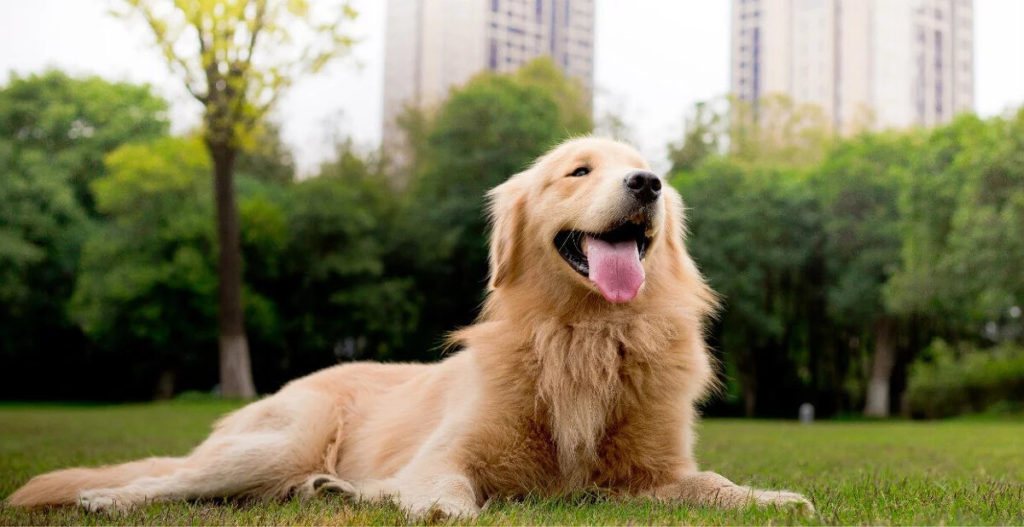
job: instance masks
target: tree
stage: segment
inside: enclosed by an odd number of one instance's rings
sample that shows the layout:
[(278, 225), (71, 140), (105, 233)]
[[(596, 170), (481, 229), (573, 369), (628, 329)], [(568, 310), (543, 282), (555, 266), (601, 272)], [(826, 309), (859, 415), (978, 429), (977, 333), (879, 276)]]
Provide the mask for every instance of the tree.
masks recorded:
[(354, 151), (349, 141), (338, 145), (338, 158), (321, 166), (317, 176), (299, 182), (290, 189), (288, 222), (289, 244), (281, 305), (289, 315), (287, 334), (289, 347), (299, 350), (288, 358), (300, 373), (345, 359), (392, 359), (399, 355), (418, 320), (419, 304), (412, 277), (400, 273), (389, 266), (389, 255), (399, 258), (409, 258), (409, 252), (395, 243), (396, 215), (400, 206), (375, 160), (362, 157)]
[(688, 209), (688, 249), (713, 288), (723, 297), (724, 309), (712, 331), (711, 340), (723, 355), (729, 396), (740, 399), (745, 415), (790, 415), (807, 394), (807, 386), (815, 372), (815, 354), (819, 348), (815, 331), (821, 320), (817, 264), (821, 245), (820, 209), (799, 171), (760, 167), (753, 169), (727, 159), (711, 159), (694, 170), (673, 176), (672, 183), (680, 192)]
[[(88, 184), (105, 174), (104, 156), (127, 141), (151, 139), (167, 133), (166, 104), (147, 87), (106, 81), (95, 77), (73, 78), (55, 70), (23, 77), (12, 76), (8, 84), (0, 89), (0, 298), (0, 361), (6, 364), (0, 377), (0, 397), (73, 397), (79, 394), (82, 367), (88, 360), (91, 344), (66, 314), (64, 302), (71, 292), (77, 273), (81, 245), (93, 223), (98, 220)], [(38, 372), (46, 371), (48, 390), (43, 390)]]
[(212, 255), (215, 245), (208, 185), (204, 185), (209, 166), (201, 141), (164, 138), (149, 144), (126, 145), (107, 157), (110, 174), (93, 183), (98, 211), (109, 219), (95, 228), (85, 244), (79, 276), (68, 308), (73, 317), (99, 346), (116, 355), (127, 354), (136, 371), (124, 384), (157, 386), (151, 393), (158, 397), (169, 397), (173, 392), (176, 371), (184, 364), (195, 364), (196, 354), (212, 341), (216, 284)]
[[(1024, 210), (1024, 109), (1014, 116), (987, 120), (985, 130), (952, 163), (965, 179), (951, 219), (951, 231), (947, 241), (947, 249), (939, 263), (939, 273), (944, 279), (938, 291), (950, 304), (959, 306), (969, 321), (979, 325), (995, 322), (998, 327), (1006, 314), (1024, 301)], [(985, 330), (985, 338), (994, 341), (1001, 340), (999, 333)]]
[[(317, 12), (304, 0), (209, 1), (197, 0), (124, 0), (128, 8), (122, 15), (138, 14), (145, 20), (170, 67), (182, 77), (186, 88), (204, 107), (203, 139), (212, 161), (216, 208), (218, 247), (220, 373), (222, 393), (226, 396), (250, 398), (255, 395), (242, 307), (242, 265), (237, 204), (235, 199), (234, 170), (239, 151), (283, 91), (300, 76), (316, 72), (332, 59), (348, 51), (353, 41), (342, 32), (346, 22), (357, 15), (346, 0), (329, 12)], [(304, 37), (306, 42), (298, 47), (294, 43)]]
[(295, 168), (292, 154), (282, 140), (279, 125), (269, 122), (256, 130), (244, 150), (239, 153), (235, 172), (263, 181), (281, 184), (292, 183), (295, 179)]
[(417, 276), (417, 287), (431, 307), (422, 311), (419, 347), (428, 349), (440, 343), (442, 334), (455, 326), (471, 322), (477, 311), (486, 282), (487, 264), (484, 195), (487, 190), (527, 167), (532, 160), (562, 140), (591, 130), (590, 112), (579, 84), (565, 77), (549, 58), (532, 61), (513, 74), (481, 73), (453, 92), (426, 125), (422, 138), (426, 144), (414, 147), (421, 156), (417, 161), (417, 172), (408, 189), (409, 203), (403, 214), (400, 261), (394, 267), (397, 273)]
[(800, 166), (805, 167), (812, 166), (822, 160), (835, 139), (832, 128), (822, 109), (814, 104), (798, 103), (784, 95), (768, 95), (752, 103), (732, 98), (730, 102), (728, 135), (730, 153), (734, 160), (757, 165)]
[(693, 170), (704, 160), (719, 154), (725, 131), (724, 123), (726, 119), (722, 113), (717, 112), (707, 102), (699, 102), (694, 105), (692, 113), (686, 120), (683, 140), (678, 144), (668, 144), (668, 156), (671, 163), (671, 173), (677, 173)]
[(932, 132), (919, 155), (914, 157), (900, 201), (902, 215), (902, 266), (887, 286), (888, 300), (897, 312), (928, 315), (942, 323), (938, 329), (949, 337), (977, 338), (990, 322), (997, 327), (1008, 311), (1021, 304), (1024, 294), (1020, 262), (1024, 255), (1021, 233), (1024, 224), (1024, 110), (1011, 117), (983, 121), (973, 116), (962, 116), (952, 124)]
[(0, 95), (0, 136), (9, 141), (13, 150), (10, 161), (16, 164), (18, 157), (30, 151), (43, 153), (59, 171), (64, 172), (73, 189), (76, 200), (90, 213), (94, 210), (89, 184), (104, 173), (103, 157), (127, 141), (143, 141), (164, 135), (168, 132), (167, 106), (165, 101), (152, 93), (150, 87), (121, 83), (112, 83), (97, 77), (74, 79), (59, 71), (49, 71), (41, 74), (24, 77), (13, 76)]
[[(406, 189), (407, 203), (402, 209), (390, 269), (400, 275), (416, 276), (416, 289), (430, 308), (421, 310), (420, 329), (413, 342), (412, 349), (435, 349), (445, 333), (457, 325), (471, 322), (477, 311), (486, 281), (486, 226), (483, 209), (485, 191), (526, 168), (530, 162), (563, 139), (589, 132), (593, 125), (583, 89), (579, 83), (566, 78), (548, 57), (529, 62), (514, 74), (481, 73), (456, 90), (433, 113), (409, 113), (409, 122), (416, 126), (416, 133), (407, 136), (421, 140), (410, 145), (417, 154), (414, 174)], [(407, 357), (426, 358), (421, 354)]]
[[(118, 396), (154, 395), (167, 398), (181, 386), (204, 389), (213, 383), (211, 352), (218, 337), (215, 332), (217, 283), (213, 200), (208, 178), (210, 163), (201, 139), (167, 137), (149, 143), (124, 145), (106, 157), (109, 174), (92, 183), (98, 210), (107, 219), (93, 227), (84, 247), (80, 271), (68, 311), (105, 354), (132, 364), (133, 372), (121, 381), (127, 386)], [(242, 245), (254, 266), (246, 272), (261, 278), (273, 274), (288, 242), (287, 217), (275, 201), (286, 187), (265, 188), (269, 183), (247, 177), (240, 180), (240, 208), (242, 224), (246, 227)], [(248, 318), (258, 321), (257, 342), (278, 341), (272, 333), (279, 324), (276, 305), (252, 284), (265, 285), (246, 276), (245, 310)]]
[(832, 150), (822, 164), (814, 170), (813, 181), (824, 211), (825, 263), (829, 314), (837, 323), (834, 331), (844, 333), (848, 342), (869, 343), (873, 346), (866, 392), (864, 414), (873, 417), (889, 416), (893, 373), (897, 359), (898, 335), (902, 322), (883, 300), (883, 287), (898, 269), (900, 247), (898, 198), (906, 171), (906, 153), (916, 146), (909, 136), (892, 134), (865, 134), (845, 141)]

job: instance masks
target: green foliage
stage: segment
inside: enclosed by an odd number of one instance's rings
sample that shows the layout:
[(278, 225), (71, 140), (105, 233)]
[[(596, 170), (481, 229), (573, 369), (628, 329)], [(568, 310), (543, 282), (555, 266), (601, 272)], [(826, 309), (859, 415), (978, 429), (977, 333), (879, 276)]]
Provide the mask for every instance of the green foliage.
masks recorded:
[(881, 288), (898, 269), (901, 243), (899, 232), (898, 194), (906, 171), (906, 152), (913, 147), (908, 137), (899, 135), (870, 135), (864, 134), (839, 144), (815, 170), (813, 183), (824, 207), (825, 260), (828, 285), (829, 309), (837, 320), (850, 325), (866, 325), (886, 314)]
[(276, 183), (289, 183), (295, 179), (295, 169), (293, 157), (287, 146), (281, 139), (279, 126), (272, 123), (265, 123), (253, 132), (248, 147), (240, 153), (235, 168), (239, 175), (259, 180)]
[(981, 350), (972, 345), (952, 346), (941, 340), (936, 340), (911, 366), (907, 390), (907, 404), (911, 415), (937, 418), (966, 413), (1015, 408), (1019, 411), (1024, 407), (1024, 348), (1018, 344), (1006, 343), (990, 349)]
[(413, 301), (414, 294), (412, 278), (393, 275), (386, 267), (390, 251), (400, 249), (394, 246), (392, 238), (398, 205), (377, 165), (364, 161), (353, 152), (350, 144), (342, 144), (336, 161), (322, 166), (318, 177), (300, 182), (290, 190), (288, 220), (288, 279), (293, 285), (285, 303), (293, 318), (289, 324), (289, 341), (308, 354), (306, 365), (313, 359), (318, 366), (358, 355), (378, 359), (392, 357), (405, 343), (406, 336), (416, 325), (419, 305)]
[(128, 144), (107, 156), (109, 174), (93, 183), (98, 211), (108, 219), (95, 227), (84, 247), (79, 275), (68, 311), (91, 339), (118, 356), (131, 349), (130, 360), (142, 370), (131, 381), (150, 386), (156, 374), (185, 365), (210, 367), (210, 361), (203, 361), (216, 337), (216, 280), (211, 188), (208, 175), (209, 162), (202, 144), (196, 139), (164, 138), (148, 144)]
[(901, 312), (930, 314), (945, 319), (945, 326), (952, 331), (969, 331), (990, 320), (998, 319), (1009, 306), (1021, 305), (1024, 294), (1024, 274), (1019, 263), (1024, 256), (1024, 142), (1024, 110), (1015, 116), (982, 121), (968, 116), (932, 133), (910, 171), (910, 177), (900, 197), (903, 221), (902, 270), (893, 279), (887, 290), (891, 304)]
[(57, 71), (25, 77), (14, 76), (0, 91), (0, 275), (0, 359), (5, 365), (0, 374), (0, 392), (7, 396), (35, 394), (36, 364), (45, 360), (55, 365), (48, 377), (61, 386), (51, 389), (53, 396), (70, 396), (74, 391), (76, 370), (85, 360), (90, 345), (65, 314), (64, 301), (69, 296), (78, 267), (80, 248), (94, 218), (93, 200), (88, 188), (91, 181), (104, 175), (103, 157), (125, 142), (156, 137), (167, 132), (166, 103), (144, 86), (112, 83), (96, 78), (75, 79)]
[(754, 105), (734, 98), (730, 100), (728, 139), (730, 154), (736, 160), (756, 166), (810, 166), (820, 162), (834, 143), (834, 132), (821, 108), (812, 104), (798, 103), (783, 95), (769, 95), (759, 99)]
[(92, 211), (92, 201), (88, 191), (89, 184), (104, 173), (102, 157), (127, 141), (144, 141), (168, 133), (167, 103), (152, 93), (150, 87), (121, 83), (111, 83), (97, 77), (73, 79), (58, 70), (24, 77), (13, 76), (0, 93), (0, 137), (6, 143), (12, 164), (20, 166), (22, 156), (42, 156), (53, 172), (60, 172), (73, 187), (76, 198), (88, 211)]
[[(1020, 346), (1024, 332), (1020, 319), (1024, 291), (1024, 114), (984, 120), (967, 115), (932, 131), (867, 133), (840, 140), (821, 124), (816, 110), (771, 98), (749, 108), (735, 103), (728, 118), (710, 104), (694, 110), (682, 141), (670, 147), (671, 179), (688, 206), (690, 251), (726, 305), (708, 334), (723, 367), (725, 397), (709, 403), (709, 413), (792, 416), (800, 402), (812, 401), (821, 415), (859, 411), (879, 341), (893, 349), (891, 391), (900, 395), (912, 369), (910, 398), (935, 402), (934, 390), (954, 380), (939, 367), (942, 351), (928, 351), (924, 365), (910, 366), (925, 344), (940, 336), (956, 349)], [(118, 398), (148, 396), (154, 384), (206, 391), (214, 383), (218, 276), (208, 138), (168, 138), (164, 104), (144, 87), (72, 79), (54, 72), (13, 81), (0, 95), (0, 355), (4, 359), (4, 394), (24, 394), (40, 364), (58, 363), (65, 395)], [(435, 108), (405, 114), (408, 165), (399, 170), (342, 142), (335, 160), (322, 166), (317, 177), (296, 182), (291, 159), (272, 124), (249, 130), (235, 166), (244, 260), (243, 300), (258, 387), (269, 392), (290, 378), (344, 359), (420, 360), (434, 358), (444, 333), (474, 319), (485, 287), (487, 268), (483, 194), (559, 141), (591, 130), (590, 109), (579, 85), (563, 76), (550, 60), (539, 60), (510, 75), (480, 74)], [(990, 361), (988, 377), (1020, 375), (1005, 361)], [(79, 392), (75, 377), (119, 380), (90, 383), (94, 391)], [(958, 352), (957, 367), (993, 354)], [(975, 388), (955, 388), (957, 400)]]
[(670, 172), (674, 173), (690, 171), (696, 168), (704, 161), (719, 154), (727, 130), (723, 129), (727, 118), (720, 112), (716, 112), (708, 102), (697, 102), (692, 113), (687, 119), (682, 141), (678, 144), (668, 144), (668, 157), (671, 164)]
[(526, 167), (537, 156), (566, 138), (589, 132), (592, 124), (581, 88), (562, 74), (549, 59), (537, 59), (511, 75), (480, 74), (463, 87), (455, 90), (418, 136), (423, 137), (424, 145), (412, 145), (413, 151), (423, 153), (417, 158), (399, 233), (401, 259), (415, 258), (414, 262), (396, 262), (396, 267), (416, 276), (416, 285), (429, 309), (424, 311), (416, 347), (432, 348), (441, 342), (443, 333), (472, 320), (476, 313), (486, 281), (486, 225), (483, 209), (485, 192)]
[(672, 180), (687, 204), (691, 235), (688, 239), (688, 249), (712, 286), (725, 299), (726, 307), (714, 329), (714, 342), (723, 352), (729, 377), (729, 394), (731, 398), (743, 397), (746, 413), (753, 414), (756, 400), (763, 409), (791, 409), (799, 405), (803, 382), (798, 376), (806, 377), (808, 342), (814, 336), (809, 332), (819, 313), (814, 309), (816, 289), (806, 278), (814, 273), (821, 242), (821, 214), (814, 196), (796, 171), (769, 168), (749, 171), (728, 160), (712, 160), (694, 171), (677, 176)]
[(906, 181), (900, 192), (901, 238), (901, 268), (886, 287), (887, 300), (896, 311), (904, 313), (940, 313), (944, 315), (954, 315), (958, 308), (944, 301), (938, 293), (939, 279), (937, 264), (946, 254), (948, 238), (952, 229), (952, 217), (964, 182), (963, 175), (953, 163), (976, 138), (984, 134), (986, 126), (984, 122), (972, 116), (964, 116), (955, 121), (952, 125), (933, 130), (911, 159)]
[(306, 0), (225, 0), (218, 1), (176, 0), (123, 0), (121, 10), (114, 13), (123, 17), (137, 17), (146, 23), (172, 71), (180, 75), (186, 89), (204, 107), (202, 137), (212, 160), (219, 253), (218, 267), (221, 389), (226, 396), (250, 399), (257, 395), (250, 366), (250, 352), (244, 324), (242, 251), (238, 213), (234, 191), (235, 164), (240, 150), (255, 151), (254, 144), (265, 132), (265, 118), (285, 89), (303, 75), (316, 73), (334, 58), (347, 54), (354, 40), (346, 34), (347, 22), (358, 16), (348, 0), (333, 3), (320, 2), (315, 10)]
[(73, 79), (56, 70), (24, 78), (14, 76), (0, 92), (0, 170), (4, 171), (0, 184), (0, 201), (6, 205), (0, 209), (0, 303), (12, 310), (7, 316), (16, 317), (16, 310), (31, 310), (29, 292), (40, 289), (50, 290), (61, 275), (73, 273), (82, 230), (93, 205), (87, 186), (104, 172), (102, 161), (104, 155), (126, 141), (159, 136), (167, 131), (164, 101), (152, 95), (148, 87), (110, 83), (99, 78)]
[(355, 41), (346, 34), (348, 22), (356, 18), (357, 13), (346, 0), (331, 4), (321, 3), (316, 10), (307, 0), (223, 0), (219, 1), (123, 0), (115, 14), (125, 18), (138, 17), (148, 26), (158, 47), (172, 71), (181, 76), (187, 90), (204, 106), (204, 136), (208, 144), (252, 150), (251, 141), (258, 136), (263, 119), (284, 90), (304, 75), (316, 73), (332, 60), (347, 53)]
[[(152, 384), (154, 376), (169, 371), (179, 376), (181, 386), (209, 386), (215, 367), (217, 284), (212, 188), (209, 179), (210, 163), (204, 146), (198, 138), (165, 138), (150, 143), (126, 145), (107, 156), (108, 175), (93, 182), (97, 208), (106, 220), (94, 227), (84, 247), (79, 275), (68, 311), (91, 339), (109, 353), (120, 356), (131, 350), (129, 360), (142, 369), (136, 376), (135, 394)], [(240, 211), (244, 232), (243, 247), (261, 274), (273, 275), (287, 244), (286, 216), (267, 183), (243, 179)], [(259, 343), (281, 339), (276, 305), (255, 289), (247, 288), (243, 302)]]
[(31, 310), (33, 286), (42, 283), (50, 283), (56, 276), (73, 271), (77, 252), (77, 232), (86, 221), (86, 213), (75, 197), (66, 172), (55, 170), (43, 152), (33, 151), (25, 152), (16, 157), (10, 141), (0, 139), (0, 159), (4, 160), (3, 176), (0, 180), (0, 202), (5, 203), (0, 209), (0, 300), (5, 316), (18, 318), (27, 311)]
[[(318, 177), (296, 182), (290, 160), (272, 125), (251, 136), (253, 149), (241, 153), (237, 165), (244, 271), (243, 300), (258, 385), (270, 391), (290, 378), (350, 358), (426, 359), (444, 332), (474, 316), (486, 270), (483, 193), (523, 167), (538, 154), (568, 135), (587, 132), (591, 122), (581, 87), (565, 78), (550, 61), (538, 61), (514, 75), (482, 75), (460, 90), (437, 113), (420, 119), (420, 151), (412, 180), (404, 192), (396, 191), (382, 161), (357, 153), (349, 142), (339, 145), (337, 160), (322, 166)], [(11, 173), (0, 185), (0, 193), (10, 204), (0, 231), (1, 290), (10, 314), (20, 309), (43, 329), (54, 324), (25, 307), (29, 300), (55, 314), (79, 340), (67, 349), (79, 371), (102, 370), (102, 377), (120, 380), (95, 387), (89, 397), (135, 397), (184, 389), (208, 389), (214, 381), (217, 334), (217, 256), (208, 139), (166, 137), (165, 122), (156, 137), (140, 133), (140, 140), (126, 145), (90, 143), (74, 156), (103, 159), (85, 190), (95, 210), (93, 222), (75, 200), (68, 171), (47, 162), (80, 145), (64, 145), (53, 152), (34, 151), (5, 137), (0, 147), (20, 155), (4, 157)], [(29, 370), (45, 358), (31, 354), (28, 341), (13, 343), (17, 327), (1, 334), (18, 371)], [(52, 262), (53, 297), (40, 295), (21, 277), (44, 259)]]
[(110, 219), (99, 226), (84, 247), (81, 272), (71, 303), (71, 313), (89, 335), (98, 340), (115, 339), (111, 347), (134, 347), (173, 355), (176, 350), (195, 350), (197, 343), (210, 340), (217, 285), (212, 260), (214, 250), (211, 189), (206, 175), (210, 164), (199, 140), (167, 138), (149, 144), (127, 145), (109, 155), (106, 161), (111, 174), (94, 182), (97, 208)]
[(866, 374), (879, 375), (897, 396), (904, 389), (907, 367), (917, 352), (937, 334), (953, 341), (988, 345), (993, 341), (1018, 341), (1024, 333), (1018, 319), (1024, 295), (1024, 278), (1019, 263), (1024, 257), (1024, 156), (1024, 110), (1011, 117), (982, 120), (968, 115), (931, 132), (865, 133), (833, 143), (824, 129), (815, 125), (814, 111), (771, 97), (754, 107), (733, 103), (728, 134), (730, 153), (718, 156), (713, 147), (726, 136), (715, 124), (722, 120), (698, 107), (681, 145), (671, 148), (676, 184), (690, 208), (691, 251), (712, 284), (723, 295), (725, 308), (711, 335), (724, 360), (728, 400), (734, 404), (742, 397), (747, 413), (791, 412), (803, 398), (826, 412), (857, 410), (866, 386)]
[[(390, 356), (416, 324), (417, 306), (412, 300), (411, 279), (386, 275), (384, 258), (390, 249), (389, 235), (397, 206), (376, 166), (358, 157), (347, 143), (340, 148), (338, 161), (322, 166), (319, 177), (291, 183), (243, 175), (238, 184), (245, 262), (245, 307), (254, 354), (254, 366), (260, 386), (272, 390), (290, 378), (356, 355), (382, 359)], [(179, 388), (206, 388), (213, 382), (217, 297), (216, 248), (208, 157), (199, 138), (165, 138), (150, 143), (125, 145), (106, 158), (110, 174), (93, 183), (98, 208), (106, 219), (93, 230), (86, 245), (70, 309), (76, 321), (105, 352), (119, 356), (132, 349), (129, 360), (141, 368), (136, 394), (161, 373), (173, 372)]]

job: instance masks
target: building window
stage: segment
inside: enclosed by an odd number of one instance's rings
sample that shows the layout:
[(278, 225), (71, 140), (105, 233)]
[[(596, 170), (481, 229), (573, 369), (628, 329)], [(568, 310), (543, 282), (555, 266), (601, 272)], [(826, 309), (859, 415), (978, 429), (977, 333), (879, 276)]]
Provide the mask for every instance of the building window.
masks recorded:
[(499, 0), (492, 0), (491, 3), (491, 8), (492, 12), (498, 12), (499, 10)]
[(554, 57), (556, 46), (556, 20), (557, 14), (553, 4), (551, 12), (550, 37), (549, 42), (550, 50), (550, 54)]
[(760, 59), (759, 54), (760, 32), (760, 28), (754, 28), (753, 33), (753, 44), (754, 50), (752, 88), (753, 97), (755, 100), (761, 90), (760, 89), (760, 72), (759, 63)]
[(491, 70), (496, 69), (497, 65), (497, 45), (495, 39), (490, 39), (489, 60), (489, 66)]

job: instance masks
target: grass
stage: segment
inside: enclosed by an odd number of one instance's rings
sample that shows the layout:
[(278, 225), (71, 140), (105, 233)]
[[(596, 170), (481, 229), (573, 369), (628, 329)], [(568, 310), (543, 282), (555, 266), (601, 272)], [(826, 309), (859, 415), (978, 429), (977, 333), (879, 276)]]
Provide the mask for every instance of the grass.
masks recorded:
[[(821, 422), (810, 426), (774, 421), (707, 420), (701, 426), (698, 453), (703, 467), (720, 472), (735, 481), (768, 488), (783, 488), (807, 494), (816, 505), (819, 514), (808, 519), (783, 510), (724, 511), (657, 504), (640, 500), (617, 502), (589, 494), (561, 500), (536, 499), (492, 505), (474, 521), (483, 524), (1024, 524), (1024, 421), (862, 422)], [(203, 401), (115, 406), (0, 405), (0, 496), (7, 496), (34, 474), (66, 466), (115, 462), (151, 455), (185, 453), (206, 434), (213, 419), (233, 407), (230, 403)], [(83, 524), (404, 524), (407, 519), (393, 506), (352, 505), (329, 499), (306, 502), (220, 502), (154, 504), (125, 515), (87, 514), (75, 508), (28, 511), (0, 507), (0, 525)]]

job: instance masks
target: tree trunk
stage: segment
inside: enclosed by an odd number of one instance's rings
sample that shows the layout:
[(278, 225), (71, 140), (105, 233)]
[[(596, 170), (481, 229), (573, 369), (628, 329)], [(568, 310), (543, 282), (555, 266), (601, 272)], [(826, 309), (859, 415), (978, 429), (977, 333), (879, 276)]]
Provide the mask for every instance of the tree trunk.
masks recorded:
[(864, 415), (870, 417), (888, 417), (890, 409), (890, 391), (891, 379), (895, 360), (894, 339), (894, 323), (891, 319), (886, 317), (878, 321), (875, 325), (874, 346), (875, 350), (873, 356), (870, 376), (868, 382)]
[(754, 363), (755, 357), (752, 353), (746, 357), (749, 362), (744, 369), (740, 369), (739, 376), (743, 401), (744, 417), (754, 417), (757, 405), (757, 371)]
[(217, 229), (219, 245), (219, 322), (220, 386), (222, 397), (250, 399), (256, 396), (251, 370), (249, 349), (244, 329), (244, 317), (241, 294), (242, 288), (239, 220), (233, 181), (233, 172), (236, 150), (229, 145), (207, 142), (214, 165), (214, 177)]
[(174, 394), (175, 377), (175, 373), (174, 369), (167, 367), (160, 372), (154, 391), (154, 399), (159, 400), (167, 400), (172, 398)]
[(754, 417), (756, 409), (756, 389), (753, 382), (744, 382), (742, 390), (743, 391), (744, 411), (744, 416), (750, 418)]

